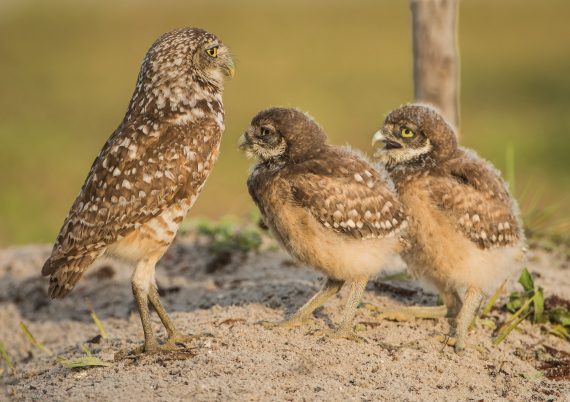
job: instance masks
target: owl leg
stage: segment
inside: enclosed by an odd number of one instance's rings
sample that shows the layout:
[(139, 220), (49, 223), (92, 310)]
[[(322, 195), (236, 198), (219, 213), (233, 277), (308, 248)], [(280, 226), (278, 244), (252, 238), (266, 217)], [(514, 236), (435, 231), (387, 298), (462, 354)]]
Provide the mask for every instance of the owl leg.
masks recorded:
[(344, 281), (331, 278), (328, 278), (323, 286), (312, 298), (287, 320), (275, 323), (261, 322), (266, 327), (285, 327), (283, 328), (293, 327), (301, 325), (308, 320), (312, 313), (331, 297), (339, 292), (344, 284)]
[(463, 305), (456, 319), (456, 331), (455, 350), (458, 352), (465, 348), (469, 326), (475, 317), (477, 311), (483, 298), (481, 290), (474, 287), (469, 287), (466, 292), (463, 303)]
[(339, 338), (343, 338), (360, 342), (362, 342), (364, 339), (356, 335), (353, 330), (352, 325), (358, 306), (362, 298), (366, 285), (368, 281), (368, 277), (364, 277), (350, 282), (350, 289), (347, 302), (343, 312), (343, 315), (340, 323), (337, 329), (332, 332), (324, 333), (322, 334), (328, 337)]
[(134, 298), (138, 308), (142, 324), (145, 339), (142, 351), (145, 352), (154, 352), (158, 350), (159, 346), (153, 331), (151, 323), (148, 305), (148, 297), (150, 284), (150, 280), (154, 281), (154, 263), (148, 260), (143, 260), (138, 263), (133, 274), (131, 281)]
[(167, 332), (167, 342), (164, 348), (173, 349), (180, 344), (184, 346), (199, 336), (196, 335), (184, 335), (177, 329), (173, 322), (161, 303), (159, 294), (156, 286), (153, 282), (149, 287), (148, 299), (158, 315)]
[(440, 294), (442, 300), (444, 304), (447, 308), (447, 312), (446, 317), (456, 317), (460, 310), (461, 310), (462, 304), (461, 298), (458, 295), (454, 290), (450, 290), (446, 289), (441, 291)]

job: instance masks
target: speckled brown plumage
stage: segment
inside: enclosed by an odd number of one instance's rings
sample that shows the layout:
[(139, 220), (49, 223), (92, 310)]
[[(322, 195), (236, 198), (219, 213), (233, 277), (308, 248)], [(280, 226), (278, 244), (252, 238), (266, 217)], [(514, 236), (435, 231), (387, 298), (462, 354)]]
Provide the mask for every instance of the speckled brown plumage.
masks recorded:
[(166, 33), (155, 42), (145, 56), (131, 101), (124, 119), (108, 140), (94, 162), (79, 195), (73, 204), (54, 245), (52, 253), (41, 272), (50, 276), (50, 295), (54, 298), (62, 298), (70, 292), (85, 270), (103, 253), (115, 255), (138, 265), (133, 278), (133, 286), (147, 292), (154, 287), (154, 264), (164, 253), (173, 239), (180, 223), (200, 192), (217, 157), (224, 124), (222, 97), (224, 77), (233, 73), (233, 66), (229, 51), (215, 36), (201, 29), (185, 28)]
[[(327, 144), (324, 132), (312, 118), (296, 109), (272, 108), (259, 113), (252, 121), (242, 140), (242, 149), (260, 159), (248, 179), (248, 188), (266, 223), (287, 251), (301, 261), (312, 266), (326, 274), (329, 279), (324, 289), (306, 305), (293, 317), (293, 321), (304, 319), (333, 292), (337, 292), (345, 281), (350, 281), (354, 291), (349, 298), (351, 302), (358, 301), (369, 276), (381, 270), (398, 247), (398, 235), (406, 225), (406, 218), (402, 207), (393, 190), (388, 178), (377, 171), (369, 162), (352, 150)], [(353, 305), (349, 304), (339, 331), (344, 337), (354, 314)]]
[[(386, 145), (375, 154), (385, 165), (410, 218), (410, 223), (406, 238), (411, 246), (401, 254), (412, 272), (430, 282), (438, 288), (450, 310), (457, 312), (464, 298), (464, 308), (470, 311), (459, 324), (458, 332), (464, 339), (465, 321), (474, 314), (475, 307), (466, 305), (473, 300), (481, 299), (479, 294), (493, 292), (508, 275), (521, 264), (516, 262), (522, 258), (524, 246), (524, 236), (517, 206), (499, 172), (473, 152), (458, 146), (454, 130), (435, 109), (423, 105), (413, 104), (401, 107), (388, 114), (381, 129), (375, 136), (375, 141), (382, 140)], [(465, 290), (472, 295), (471, 300), (461, 296)]]

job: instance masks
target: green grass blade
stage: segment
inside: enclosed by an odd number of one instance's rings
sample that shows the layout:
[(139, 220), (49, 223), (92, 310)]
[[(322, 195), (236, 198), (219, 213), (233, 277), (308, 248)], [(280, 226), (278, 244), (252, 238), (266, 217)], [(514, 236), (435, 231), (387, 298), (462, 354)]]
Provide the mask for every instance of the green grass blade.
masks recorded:
[(496, 328), (495, 320), (494, 322), (492, 319), (484, 318), (479, 321), (482, 327), (486, 328), (487, 330), (494, 331)]
[(511, 321), (514, 320), (522, 314), (526, 312), (529, 310), (530, 304), (533, 303), (534, 299), (534, 296), (533, 296), (526, 301), (517, 312), (515, 312), (511, 318)]
[(534, 289), (534, 281), (527, 268), (525, 267), (521, 273), (519, 278), (519, 282), (527, 293), (533, 291)]
[(12, 373), (14, 372), (14, 368), (10, 357), (5, 348), (4, 344), (1, 341), (0, 343), (0, 355), (10, 369)]
[(35, 338), (24, 323), (25, 322), (20, 322), (20, 327), (26, 336), (28, 340), (31, 344), (39, 349), (45, 353), (49, 355), (53, 355), (53, 353), (47, 348), (36, 340)]
[(566, 308), (562, 307), (556, 307), (548, 310), (547, 313), (549, 320), (553, 323), (557, 323), (563, 326), (570, 327), (570, 312)]
[(542, 321), (544, 310), (544, 297), (543, 290), (544, 289), (540, 288), (535, 292), (533, 303), (534, 310), (533, 317), (533, 321), (534, 323), (538, 323)]
[(521, 306), (522, 307), (524, 299), (524, 295), (520, 292), (513, 292), (509, 295), (509, 299), (505, 307), (506, 307), (509, 312), (514, 313), (519, 310)]
[(559, 337), (566, 339), (570, 338), (570, 333), (568, 329), (560, 324), (557, 324), (552, 326), (549, 330), (550, 333)]
[(515, 320), (510, 322), (510, 324), (503, 326), (499, 332), (499, 334), (495, 340), (494, 339), (493, 345), (496, 346), (500, 344), (508, 335), (511, 332), (525, 319), (527, 318), (528, 314), (528, 313)]
[(530, 304), (534, 302), (536, 294), (525, 302), (517, 312), (513, 314), (510, 321), (501, 327), (498, 336), (492, 344), (497, 345), (503, 341), (509, 333), (513, 330), (530, 314), (529, 310)]
[(58, 358), (58, 362), (64, 367), (70, 369), (81, 368), (88, 367), (101, 366), (107, 367), (112, 365), (112, 362), (102, 360), (96, 357), (90, 356), (85, 357), (69, 359)]

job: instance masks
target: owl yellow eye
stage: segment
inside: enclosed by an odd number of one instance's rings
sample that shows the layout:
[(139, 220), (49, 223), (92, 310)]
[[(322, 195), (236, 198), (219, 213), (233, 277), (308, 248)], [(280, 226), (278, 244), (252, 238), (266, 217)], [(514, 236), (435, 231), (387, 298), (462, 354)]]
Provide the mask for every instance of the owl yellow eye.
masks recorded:
[(218, 46), (213, 46), (213, 47), (206, 49), (207, 54), (212, 57), (215, 58), (217, 57), (218, 50)]
[(414, 136), (414, 132), (411, 130), (407, 128), (403, 128), (401, 131), (401, 137), (406, 138), (410, 138)]

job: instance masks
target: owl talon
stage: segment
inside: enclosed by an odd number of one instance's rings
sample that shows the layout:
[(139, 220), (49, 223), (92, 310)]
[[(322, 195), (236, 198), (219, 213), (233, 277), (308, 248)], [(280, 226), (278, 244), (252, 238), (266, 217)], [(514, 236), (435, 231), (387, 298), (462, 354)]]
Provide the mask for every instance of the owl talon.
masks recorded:
[(306, 318), (302, 319), (298, 318), (290, 318), (290, 319), (274, 322), (267, 321), (263, 320), (256, 323), (267, 329), (276, 329), (274, 328), (290, 329), (295, 328), (314, 321), (310, 318)]
[(351, 330), (317, 330), (307, 333), (310, 335), (320, 337), (319, 342), (325, 342), (330, 339), (343, 339), (351, 341), (358, 343), (368, 343), (368, 341), (363, 337), (357, 335)]
[(361, 303), (359, 307), (367, 310), (376, 312), (381, 311), (381, 308), (373, 304), (369, 303)]
[(145, 343), (134, 348), (130, 350), (121, 349), (114, 354), (114, 361), (118, 361), (128, 357), (140, 356), (144, 354), (151, 354), (156, 353), (160, 350), (160, 346), (155, 342), (145, 342)]
[(123, 351), (120, 351), (115, 354), (114, 360), (121, 360), (121, 359), (129, 356), (134, 357), (144, 355), (150, 355), (162, 353), (166, 353), (174, 351), (180, 349), (180, 345), (187, 349), (190, 348), (185, 343), (178, 340), (174, 341), (168, 340), (167, 342), (161, 345), (157, 344), (147, 345), (141, 345), (127, 352)]
[(160, 353), (166, 353), (178, 350), (182, 348), (187, 349), (191, 348), (190, 344), (195, 340), (202, 337), (210, 337), (214, 335), (207, 333), (195, 335), (185, 335), (177, 333), (169, 337), (164, 344), (160, 345), (155, 341), (153, 342), (147, 342), (130, 350), (121, 350), (115, 353), (114, 358), (115, 361), (121, 360), (127, 357), (134, 357), (144, 355), (150, 355)]
[(381, 309), (375, 306), (372, 307), (374, 308), (366, 307), (367, 309), (378, 312), (373, 317), (380, 320), (387, 320), (400, 322), (405, 321), (412, 321), (417, 318), (424, 319), (437, 319), (445, 317), (448, 312), (447, 306), (441, 306), (419, 306), (401, 307)]
[(185, 347), (183, 348), (189, 349), (191, 344), (196, 340), (203, 337), (213, 337), (213, 335), (209, 333), (199, 334), (184, 335), (179, 333), (169, 336), (164, 346), (170, 348), (170, 350), (176, 349), (180, 346)]
[(279, 326), (279, 322), (273, 322), (265, 320), (260, 321), (256, 322), (257, 325), (261, 325), (262, 326), (266, 329), (273, 329)]
[(414, 321), (416, 317), (405, 312), (399, 311), (393, 310), (395, 311), (386, 311), (379, 313), (375, 314), (374, 317), (375, 318), (379, 320), (386, 320), (399, 322)]
[(465, 350), (467, 346), (465, 340), (454, 336), (447, 335), (443, 336), (441, 335), (435, 338), (440, 342), (444, 344), (444, 347), (449, 346), (454, 347), (454, 351), (459, 354), (463, 353)]
[(368, 303), (362, 303), (361, 307), (367, 310), (374, 312), (373, 317), (379, 320), (400, 321), (411, 321), (416, 318), (406, 307), (394, 308), (384, 308)]

